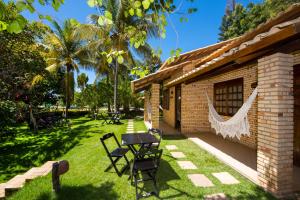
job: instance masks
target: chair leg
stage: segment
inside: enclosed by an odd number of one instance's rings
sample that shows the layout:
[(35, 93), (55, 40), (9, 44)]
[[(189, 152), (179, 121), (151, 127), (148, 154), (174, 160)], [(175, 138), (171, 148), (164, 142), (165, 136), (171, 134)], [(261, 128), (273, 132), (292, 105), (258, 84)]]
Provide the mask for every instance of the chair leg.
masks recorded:
[(119, 177), (121, 176), (121, 174), (118, 169), (116, 165), (116, 162), (120, 159), (118, 158), (115, 160), (114, 161), (111, 157), (110, 159), (112, 164), (115, 170)]
[(134, 179), (136, 194), (136, 200), (140, 199), (139, 198), (138, 190), (137, 179), (137, 173), (135, 173), (134, 175)]

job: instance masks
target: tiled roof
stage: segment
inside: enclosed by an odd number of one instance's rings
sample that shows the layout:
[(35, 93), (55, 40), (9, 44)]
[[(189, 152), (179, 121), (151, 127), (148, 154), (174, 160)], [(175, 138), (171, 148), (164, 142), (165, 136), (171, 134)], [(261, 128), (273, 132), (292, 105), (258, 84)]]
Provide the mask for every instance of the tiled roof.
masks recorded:
[(270, 19), (267, 22), (260, 25), (256, 28), (241, 36), (233, 39), (202, 48), (182, 54), (171, 63), (165, 62), (157, 72), (146, 77), (136, 80), (132, 82), (132, 89), (134, 93), (144, 89), (152, 83), (155, 82), (164, 80), (170, 76), (170, 73), (174, 73), (174, 71), (180, 69), (188, 63), (193, 62), (195, 69), (171, 81), (163, 86), (168, 87), (181, 83), (217, 68), (225, 65), (231, 62), (236, 62), (241, 59), (270, 46), (295, 35), (300, 31), (300, 4), (294, 4), (285, 11), (278, 14), (277, 17)]
[[(205, 70), (203, 69), (207, 69), (205, 72), (209, 71), (209, 67), (225, 59), (230, 57), (234, 58), (233, 55), (235, 55), (243, 50), (244, 50), (253, 46), (277, 34), (285, 29), (289, 27), (293, 27), (295, 25), (300, 25), (300, 17), (296, 18), (296, 19), (279, 24), (274, 26), (267, 32), (266, 32), (259, 34), (252, 39), (248, 41), (242, 43), (238, 46), (229, 50), (229, 51), (225, 52), (218, 57), (215, 58), (203, 64), (189, 72), (169, 82), (164, 86), (169, 87), (173, 85), (181, 83), (190, 78), (194, 78), (196, 76), (201, 74), (199, 72)], [(295, 28), (293, 35), (298, 33), (298, 28)], [(273, 40), (269, 45), (278, 41)], [(290, 34), (286, 34), (287, 38), (288, 37), (292, 36)], [(228, 62), (232, 61), (229, 58)], [(225, 63), (221, 63), (222, 66)], [(282, 40), (285, 39), (283, 36)], [(253, 51), (257, 50), (259, 49), (253, 49), (255, 50)]]

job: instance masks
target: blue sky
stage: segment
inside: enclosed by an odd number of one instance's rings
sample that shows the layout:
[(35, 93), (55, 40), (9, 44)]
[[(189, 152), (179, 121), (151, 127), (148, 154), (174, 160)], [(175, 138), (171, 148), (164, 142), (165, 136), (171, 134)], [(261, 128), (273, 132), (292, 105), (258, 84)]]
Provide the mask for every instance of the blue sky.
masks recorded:
[[(189, 21), (182, 24), (179, 20), (180, 16), (177, 14), (170, 15), (169, 20), (169, 24), (167, 28), (167, 36), (165, 39), (155, 40), (149, 40), (150, 44), (155, 48), (159, 47), (163, 50), (162, 61), (168, 58), (172, 49), (181, 48), (183, 52), (185, 52), (202, 47), (218, 42), (218, 35), (222, 17), (224, 15), (226, 4), (226, 0), (197, 0), (192, 4), (185, 0), (183, 0), (183, 9), (190, 6), (195, 7), (199, 10), (195, 13), (187, 16)], [(74, 18), (83, 23), (87, 22), (86, 17), (90, 14), (97, 12), (93, 9), (88, 7), (85, 0), (65, 0), (65, 4), (56, 12), (50, 7), (38, 7), (39, 12), (43, 14), (48, 14), (54, 17), (57, 21), (61, 22), (68, 18)], [(95, 73), (91, 71), (80, 70), (89, 76), (89, 83), (92, 83), (95, 79)], [(257, 3), (262, 1), (260, 0), (238, 0), (237, 2), (245, 5), (251, 2)], [(33, 20), (39, 20), (36, 14), (25, 13), (26, 18)], [(172, 21), (173, 27), (171, 24)]]

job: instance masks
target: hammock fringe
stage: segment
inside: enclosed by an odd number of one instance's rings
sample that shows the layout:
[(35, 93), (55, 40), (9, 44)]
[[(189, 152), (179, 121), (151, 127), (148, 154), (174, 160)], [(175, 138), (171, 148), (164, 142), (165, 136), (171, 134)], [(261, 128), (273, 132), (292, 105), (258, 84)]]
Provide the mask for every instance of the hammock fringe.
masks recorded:
[(245, 135), (250, 136), (250, 126), (248, 120), (247, 114), (258, 93), (257, 88), (255, 88), (255, 89), (248, 99), (242, 106), (234, 116), (227, 120), (225, 120), (218, 114), (213, 105), (206, 92), (206, 94), (209, 108), (209, 121), (211, 125), (212, 128), (214, 128), (217, 134), (221, 134), (224, 138), (228, 136), (228, 137), (232, 138), (237, 137), (239, 140), (242, 135)]

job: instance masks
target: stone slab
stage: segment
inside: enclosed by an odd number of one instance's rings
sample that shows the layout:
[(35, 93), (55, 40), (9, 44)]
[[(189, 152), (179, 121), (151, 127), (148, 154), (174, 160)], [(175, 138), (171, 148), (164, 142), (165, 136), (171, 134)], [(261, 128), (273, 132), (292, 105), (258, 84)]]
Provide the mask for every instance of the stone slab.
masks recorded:
[(11, 191), (16, 190), (20, 188), (22, 188), (26, 181), (24, 176), (22, 175), (17, 175), (11, 179), (7, 182), (6, 181), (5, 187), (5, 191)]
[(5, 184), (3, 183), (1, 184), (0, 185), (0, 199), (4, 199), (5, 197)]
[(184, 153), (180, 152), (170, 152), (172, 156), (172, 157), (177, 158), (185, 158), (186, 157)]
[(177, 162), (181, 169), (197, 169), (197, 167), (190, 161), (177, 161)]
[(211, 187), (215, 185), (204, 175), (202, 174), (189, 174), (188, 177), (196, 187)]
[(42, 171), (42, 176), (44, 176), (48, 174), (48, 173), (52, 171), (52, 167), (53, 163), (57, 162), (55, 161), (48, 161), (40, 167), (41, 173)]
[(177, 150), (177, 146), (175, 145), (166, 145), (166, 149), (171, 150)]
[(204, 198), (204, 200), (227, 200), (228, 199), (224, 193), (217, 193), (219, 194), (206, 195)]
[(228, 185), (233, 184), (237, 184), (240, 182), (232, 176), (232, 175), (227, 172), (221, 172), (219, 173), (212, 173), (214, 177), (215, 176), (222, 184), (226, 184)]

